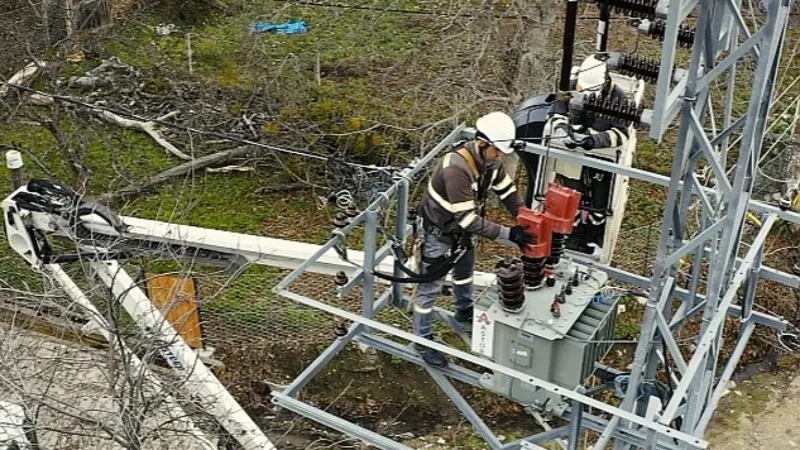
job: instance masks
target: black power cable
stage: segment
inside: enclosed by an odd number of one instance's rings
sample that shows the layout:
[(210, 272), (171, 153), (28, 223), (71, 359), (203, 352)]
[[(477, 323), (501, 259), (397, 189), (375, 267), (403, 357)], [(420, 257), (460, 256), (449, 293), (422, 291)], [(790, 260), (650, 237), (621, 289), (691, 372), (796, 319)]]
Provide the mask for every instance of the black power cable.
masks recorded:
[[(425, 15), (450, 18), (483, 18), (506, 19), (518, 19), (538, 21), (528, 16), (523, 14), (488, 14), (484, 15), (472, 13), (463, 13), (443, 11), (439, 11), (432, 9), (411, 9), (354, 4), (338, 3), (325, 3), (309, 1), (276, 0), (285, 3), (289, 3), (293, 6), (331, 8), (366, 11), (372, 11), (382, 13), (418, 15)], [(601, 16), (579, 16), (578, 19), (601, 19)], [(628, 17), (613, 17), (608, 20), (628, 20)]]

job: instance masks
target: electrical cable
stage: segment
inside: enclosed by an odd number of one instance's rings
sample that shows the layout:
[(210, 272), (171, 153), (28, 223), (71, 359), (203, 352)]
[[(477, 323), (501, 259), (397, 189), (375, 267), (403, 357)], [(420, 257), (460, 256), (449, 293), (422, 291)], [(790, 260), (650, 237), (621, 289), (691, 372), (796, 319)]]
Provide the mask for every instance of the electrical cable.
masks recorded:
[(352, 194), (349, 190), (341, 190), (335, 194), (335, 201), (338, 208), (345, 209), (355, 206), (355, 202), (354, 198)]
[(370, 165), (348, 162), (332, 156), (322, 154), (261, 143), (242, 138), (225, 133), (204, 130), (172, 123), (162, 120), (144, 117), (134, 113), (97, 106), (75, 98), (47, 92), (11, 83), (0, 81), (0, 85), (4, 85), (22, 91), (52, 98), (56, 100), (96, 111), (106, 112), (138, 121), (154, 123), (169, 128), (198, 135), (206, 136), (261, 148), (281, 153), (324, 161), (347, 167), (375, 171), (395, 171), (400, 169), (396, 167)]
[[(443, 12), (430, 9), (410, 9), (364, 5), (355, 5), (340, 3), (326, 3), (307, 1), (276, 0), (285, 3), (290, 3), (294, 6), (334, 8), (379, 12), (384, 13), (422, 15), (429, 15), (443, 17), (487, 18), (487, 16), (472, 13), (462, 14), (447, 12)], [(518, 14), (492, 14), (491, 17), (497, 19), (532, 19), (527, 16)], [(586, 20), (595, 19), (600, 19), (600, 16), (579, 16), (578, 19)], [(631, 17), (614, 17), (610, 20), (629, 20)]]

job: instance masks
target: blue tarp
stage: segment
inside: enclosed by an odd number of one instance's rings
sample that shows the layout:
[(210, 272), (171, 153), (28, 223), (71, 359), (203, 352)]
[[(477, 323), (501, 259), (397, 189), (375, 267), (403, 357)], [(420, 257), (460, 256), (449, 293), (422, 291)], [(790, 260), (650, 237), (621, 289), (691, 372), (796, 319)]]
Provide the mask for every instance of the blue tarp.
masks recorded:
[(251, 30), (256, 33), (270, 32), (274, 32), (278, 34), (299, 34), (307, 32), (307, 25), (305, 21), (301, 20), (295, 20), (278, 24), (274, 23), (261, 21), (253, 23)]

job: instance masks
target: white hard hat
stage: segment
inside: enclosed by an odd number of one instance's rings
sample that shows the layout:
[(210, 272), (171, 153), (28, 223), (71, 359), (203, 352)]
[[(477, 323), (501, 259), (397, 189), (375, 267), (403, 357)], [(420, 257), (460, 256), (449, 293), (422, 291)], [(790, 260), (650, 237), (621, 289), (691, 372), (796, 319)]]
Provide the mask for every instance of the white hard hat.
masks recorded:
[(606, 62), (597, 58), (592, 54), (584, 60), (579, 69), (577, 80), (576, 91), (582, 91), (597, 92), (601, 91), (608, 78), (608, 68)]
[(479, 134), (478, 137), (482, 137), (500, 150), (505, 154), (510, 154), (514, 152), (513, 145), (516, 135), (516, 127), (512, 118), (504, 112), (493, 112), (483, 116), (476, 121), (476, 129)]

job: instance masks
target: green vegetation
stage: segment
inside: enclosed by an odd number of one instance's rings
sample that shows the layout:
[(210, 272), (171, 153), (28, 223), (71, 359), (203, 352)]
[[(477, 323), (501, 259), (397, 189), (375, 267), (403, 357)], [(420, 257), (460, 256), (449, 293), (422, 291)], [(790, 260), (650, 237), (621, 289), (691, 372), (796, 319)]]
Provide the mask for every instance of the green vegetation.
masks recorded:
[(625, 305), (626, 313), (618, 317), (615, 330), (614, 339), (625, 340), (634, 340), (638, 339), (641, 326), (641, 318), (644, 312), (645, 307), (639, 304), (635, 297), (628, 296), (621, 299), (618, 304)]
[[(344, 155), (351, 159), (379, 163), (403, 160), (419, 149), (423, 126), (457, 113), (460, 120), (475, 112), (454, 108), (451, 88), (466, 74), (478, 43), (467, 40), (467, 50), (434, 47), (451, 19), (440, 22), (417, 16), (293, 5), (277, 1), (262, 0), (241, 9), (231, 0), (225, 14), (193, 17), (161, 7), (118, 22), (112, 29), (87, 33), (73, 46), (84, 50), (88, 59), (58, 67), (58, 76), (67, 80), (99, 65), (102, 59), (115, 57), (139, 70), (145, 94), (162, 98), (171, 96), (177, 87), (209, 96), (187, 106), (213, 110), (212, 116), (201, 122), (210, 127), (257, 114), (265, 117), (255, 130), (265, 142), (287, 143), (316, 152)], [(179, 177), (137, 197), (113, 205), (123, 214), (231, 231), (320, 243), (330, 236), (330, 213), (317, 207), (318, 190), (264, 195), (260, 189), (293, 181), (284, 171), (256, 166), (256, 172), (216, 174), (200, 171), (189, 177)], [(238, 279), (226, 285), (227, 274), (196, 267), (203, 313), (212, 318), (236, 318), (230, 322), (264, 332), (267, 319), (299, 333), (317, 332), (328, 325), (329, 316), (309, 314), (309, 309), (276, 297), (270, 289), (285, 272), (259, 266), (248, 268)], [(93, 196), (122, 188), (182, 163), (143, 134), (62, 113), (60, 124), (77, 148), (86, 147), (85, 164), (92, 171), (86, 192)], [(399, 359), (382, 355), (382, 374), (367, 383), (356, 383), (340, 403), (363, 416), (374, 413), (375, 397), (389, 390), (385, 404), (432, 410), (430, 423), (448, 421), (439, 411), (445, 400), (441, 394), (425, 395), (434, 388), (417, 383), (425, 374)], [(50, 132), (19, 116), (0, 124), (0, 144), (18, 144), (36, 157), (55, 178), (77, 187), (77, 178)], [(623, 229), (631, 230), (661, 220), (666, 191), (662, 188), (633, 180)], [(670, 176), (675, 142), (656, 143), (641, 134), (634, 166)], [(0, 277), (18, 288), (41, 289), (41, 277), (24, 268), (18, 257), (0, 249), (4, 272), (17, 274)], [(256, 20), (277, 22), (299, 18), (308, 22), (309, 33), (299, 35), (251, 34), (248, 27)], [(634, 299), (624, 299), (628, 312), (619, 318), (614, 339), (637, 339), (643, 308)], [(311, 395), (322, 402), (330, 400), (331, 385), (343, 388), (355, 377), (346, 360), (330, 369), (339, 379), (329, 373)], [(469, 399), (481, 410), (501, 415), (517, 407), (483, 391), (469, 391)], [(470, 431), (460, 429), (444, 434), (445, 448), (485, 449), (485, 444)], [(147, 269), (155, 272), (186, 271), (173, 261), (147, 261)], [(402, 8), (428, 7), (427, 1), (372, 1), (372, 5)], [(393, 309), (381, 314), (382, 321), (407, 326), (407, 317)], [(179, 20), (180, 32), (158, 37), (155, 26)], [(48, 177), (48, 173), (26, 157), (28, 177)], [(765, 402), (763, 394), (752, 392), (748, 401), (730, 408), (742, 412), (752, 401)], [(283, 161), (290, 170), (300, 173), (309, 162), (290, 159)], [(442, 332), (444, 341), (466, 350), (458, 335)], [(640, 53), (651, 57), (658, 42), (644, 41)], [(8, 173), (0, 170), (1, 193), (8, 194)], [(487, 82), (481, 95), (506, 95)], [(356, 233), (347, 244), (356, 249), (364, 238)], [(580, 32), (593, 40), (595, 30), (586, 28)], [(212, 147), (197, 146), (203, 154), (215, 151)], [(189, 41), (191, 45), (192, 74), (189, 70)], [(507, 442), (520, 437), (508, 431)], [(36, 86), (48, 88), (43, 79)], [(194, 112), (182, 111), (181, 119)]]
[[(438, 119), (449, 112), (444, 104), (419, 107), (417, 93), (404, 89), (387, 89), (386, 79), (380, 76), (390, 68), (403, 66), (418, 57), (431, 37), (430, 23), (411, 16), (297, 6), (267, 0), (248, 6), (247, 10), (231, 5), (226, 14), (216, 14), (213, 20), (181, 20), (179, 32), (166, 36), (157, 36), (155, 26), (177, 18), (168, 5), (137, 15), (134, 20), (121, 20), (112, 29), (87, 33), (77, 45), (85, 50), (86, 60), (62, 64), (57, 75), (65, 80), (83, 74), (113, 56), (139, 70), (145, 94), (160, 96), (169, 95), (176, 82), (198, 82), (222, 93), (221, 106), (233, 117), (266, 112), (252, 104), (252, 95), (276, 105), (259, 131), (268, 139), (298, 139), (306, 142), (312, 151), (338, 151), (381, 162), (406, 156), (412, 134), (395, 128), (373, 127), (377, 123), (390, 123), (409, 128)], [(260, 195), (260, 188), (285, 183), (289, 177), (261, 170), (254, 173), (209, 174), (200, 172), (189, 178), (177, 178), (116, 207), (125, 214), (240, 232), (258, 233), (267, 226), (270, 235), (319, 242), (328, 237), (328, 219), (317, 210), (313, 196)], [(86, 145), (85, 164), (91, 173), (86, 191), (90, 196), (120, 189), (180, 163), (144, 134), (97, 123), (79, 123), (74, 116), (62, 113), (60, 124), (76, 148)], [(40, 126), (20, 121), (0, 124), (1, 143), (17, 143), (41, 161), (53, 177), (75, 187), (77, 179), (52, 135)], [(300, 18), (308, 22), (309, 32), (301, 35), (251, 34), (248, 27), (256, 20), (280, 21)], [(26, 157), (28, 177), (49, 177)], [(304, 223), (303, 234), (287, 229), (286, 222)], [(305, 162), (288, 159), (284, 163), (292, 170), (302, 169)], [(192, 74), (188, 72), (187, 37), (191, 38)], [(417, 2), (401, 2), (406, 7), (418, 7)], [(48, 89), (42, 79), (38, 87)]]

